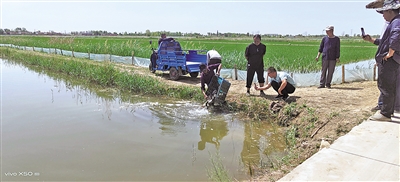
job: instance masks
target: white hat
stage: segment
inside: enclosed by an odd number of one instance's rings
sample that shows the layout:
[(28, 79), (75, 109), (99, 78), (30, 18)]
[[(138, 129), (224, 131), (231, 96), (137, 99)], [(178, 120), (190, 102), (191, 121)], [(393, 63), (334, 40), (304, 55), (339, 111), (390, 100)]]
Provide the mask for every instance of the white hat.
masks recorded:
[(377, 12), (382, 14), (384, 12), (382, 11), (393, 9), (398, 9), (400, 8), (400, 4), (399, 0), (385, 0), (383, 4), (383, 7), (379, 8), (376, 9)]
[(334, 30), (334, 26), (332, 25), (330, 25), (325, 28), (326, 31), (333, 30)]

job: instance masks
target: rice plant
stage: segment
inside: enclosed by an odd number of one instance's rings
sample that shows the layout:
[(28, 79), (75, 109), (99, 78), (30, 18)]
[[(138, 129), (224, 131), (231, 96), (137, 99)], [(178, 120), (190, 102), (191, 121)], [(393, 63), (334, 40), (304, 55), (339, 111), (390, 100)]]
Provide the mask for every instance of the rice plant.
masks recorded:
[[(61, 49), (86, 53), (103, 54), (123, 56), (132, 56), (132, 52), (137, 57), (148, 58), (151, 53), (151, 47), (156, 48), (158, 45), (150, 45), (148, 41), (157, 42), (158, 38), (136, 37), (55, 37), (33, 36), (3, 36), (0, 40), (0, 44), (15, 44), (13, 45)], [(290, 72), (298, 72), (302, 73), (319, 71), (321, 68), (321, 58), (317, 63), (315, 60), (319, 47), (321, 38), (263, 38), (262, 41), (267, 47), (267, 51), (264, 57), (264, 63), (265, 67), (273, 66), (280, 70), (284, 70)], [(245, 48), (252, 42), (252, 38), (220, 38), (216, 39), (196, 38), (185, 38), (177, 37), (176, 40), (180, 41), (183, 50), (188, 50), (192, 49), (201, 50), (206, 50), (215, 49), (221, 54), (224, 68), (236, 68), (240, 70), (246, 70), (246, 65), (247, 61), (244, 56)], [(361, 39), (347, 38), (341, 38), (341, 61), (338, 65), (361, 61), (373, 58), (377, 48), (376, 46)]]

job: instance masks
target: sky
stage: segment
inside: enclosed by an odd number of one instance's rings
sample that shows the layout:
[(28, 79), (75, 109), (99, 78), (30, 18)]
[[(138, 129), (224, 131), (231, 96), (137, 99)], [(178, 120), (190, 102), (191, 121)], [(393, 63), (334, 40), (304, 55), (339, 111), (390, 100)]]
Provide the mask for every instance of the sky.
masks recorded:
[(374, 35), (381, 34), (384, 23), (383, 16), (372, 9), (366, 9), (365, 5), (374, 0), (312, 0), (304, 1), (296, 0), (286, 1), (260, 0), (254, 1), (238, 0), (234, 1), (220, 0), (185, 0), (156, 0), (67, 0), (0, 0), (1, 9), (0, 28), (5, 29), (25, 28), (29, 31), (48, 31), (63, 32), (95, 30), (102, 30), (119, 33), (128, 32), (163, 31), (206, 34), (210, 32), (264, 34), (316, 35), (325, 34), (324, 28), (329, 25), (334, 25), (336, 35), (342, 36), (346, 34), (360, 34), (360, 27), (364, 28), (367, 34)]

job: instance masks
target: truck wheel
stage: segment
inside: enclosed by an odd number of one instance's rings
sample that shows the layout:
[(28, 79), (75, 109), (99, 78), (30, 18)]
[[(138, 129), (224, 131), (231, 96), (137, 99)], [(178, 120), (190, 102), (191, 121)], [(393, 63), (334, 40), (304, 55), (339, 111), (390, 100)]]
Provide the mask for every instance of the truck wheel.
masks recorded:
[(193, 72), (189, 73), (192, 78), (196, 78), (199, 74), (199, 72)]
[(178, 80), (179, 76), (180, 76), (178, 71), (175, 67), (171, 67), (169, 71), (170, 79), (173, 80)]

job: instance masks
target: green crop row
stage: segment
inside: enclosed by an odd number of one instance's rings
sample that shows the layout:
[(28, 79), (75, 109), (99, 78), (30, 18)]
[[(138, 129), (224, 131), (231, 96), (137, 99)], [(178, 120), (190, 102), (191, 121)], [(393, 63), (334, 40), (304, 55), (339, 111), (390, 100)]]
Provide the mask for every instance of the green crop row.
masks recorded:
[[(38, 36), (2, 36), (0, 40), (0, 44), (11, 44), (23, 46), (50, 48), (54, 48), (79, 52), (102, 54), (109, 54), (123, 56), (133, 56), (146, 58), (150, 57), (152, 47), (156, 49), (158, 37), (60, 37)], [(271, 38), (262, 40), (267, 47), (267, 52), (264, 58), (265, 67), (273, 66), (280, 70), (284, 70), (292, 72), (311, 72), (320, 70), (321, 66), (321, 62), (316, 62), (315, 58), (317, 54), (320, 42), (320, 39), (297, 38), (289, 39), (291, 38), (273, 39)], [(216, 49), (223, 58), (223, 64), (224, 68), (235, 68), (242, 70), (246, 70), (246, 61), (244, 57), (244, 53), (246, 46), (252, 42), (252, 38), (244, 39), (216, 39), (194, 38), (183, 38), (179, 37), (175, 39), (181, 42), (182, 49), (187, 50), (193, 49), (204, 50)], [(373, 58), (377, 47), (360, 39), (354, 39), (342, 38), (341, 43), (341, 64), (345, 64)], [(148, 43), (152, 40), (153, 44)]]
[(125, 71), (121, 71), (113, 64), (109, 62), (95, 62), (77, 58), (67, 58), (57, 55), (49, 55), (0, 47), (0, 54), (6, 58), (26, 64), (43, 67), (42, 68), (65, 74), (86, 81), (91, 84), (96, 84), (104, 87), (117, 88), (124, 91), (147, 95), (170, 97), (181, 99), (201, 101), (203, 100), (203, 96), (202, 96), (199, 88), (195, 87), (176, 86), (172, 87), (157, 79), (140, 74), (136, 74), (134, 69), (132, 72)]

